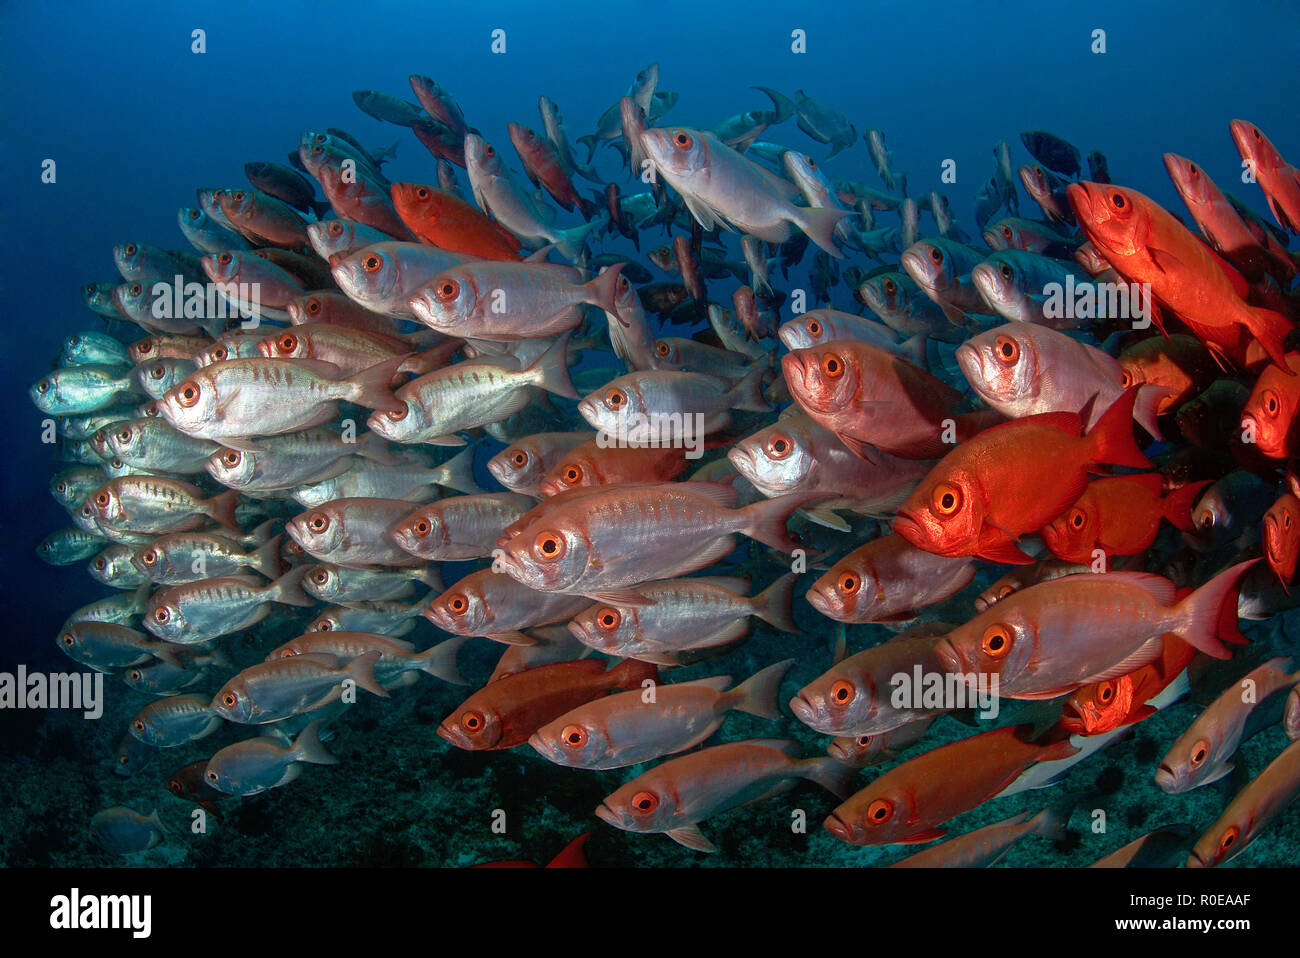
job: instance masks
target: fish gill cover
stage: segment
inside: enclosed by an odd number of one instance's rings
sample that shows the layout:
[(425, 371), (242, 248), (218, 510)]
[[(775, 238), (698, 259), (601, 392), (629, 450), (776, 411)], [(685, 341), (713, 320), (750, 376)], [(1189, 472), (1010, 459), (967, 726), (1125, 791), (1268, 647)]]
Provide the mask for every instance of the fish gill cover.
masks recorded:
[(9, 865), (883, 865), (1294, 864), (1300, 847), (1300, 676), (1293, 608), (1300, 522), (1296, 437), (1300, 135), (1294, 126), (1298, 15), (1290, 4), (1148, 3), (880, 6), (581, 2), (556, 10), (535, 5), (169, 4), (5, 6), (5, 289), (11, 337), (4, 361), (6, 637), (0, 681), (0, 860)]

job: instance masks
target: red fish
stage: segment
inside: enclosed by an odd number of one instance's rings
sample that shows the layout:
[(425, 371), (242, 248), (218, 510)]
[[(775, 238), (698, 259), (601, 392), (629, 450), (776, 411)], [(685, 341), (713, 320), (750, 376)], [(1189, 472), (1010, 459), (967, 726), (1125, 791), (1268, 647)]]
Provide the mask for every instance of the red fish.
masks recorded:
[(586, 220), (590, 220), (596, 211), (594, 204), (580, 197), (554, 147), (545, 139), (529, 128), (513, 122), (508, 124), (509, 135), (523, 165), (525, 172), (534, 185), (543, 187), (563, 209), (571, 211), (576, 205)]
[(422, 241), (450, 251), (462, 253), (476, 258), (503, 261), (521, 261), (519, 240), (496, 222), (468, 203), (451, 193), (426, 185), (401, 182), (392, 184), (391, 192), (394, 206), (403, 223)]
[(468, 750), (506, 749), (526, 743), (534, 732), (567, 712), (616, 690), (640, 689), (643, 681), (657, 679), (657, 666), (630, 659), (608, 671), (602, 659), (584, 659), (543, 666), (501, 678), (472, 695), (439, 725), (438, 734), (456, 747)]
[(1241, 424), (1243, 442), (1254, 445), (1261, 454), (1271, 459), (1284, 459), (1295, 455), (1297, 448), (1295, 423), (1300, 405), (1300, 381), (1295, 378), (1300, 369), (1300, 353), (1288, 353), (1285, 367), (1268, 366), (1259, 376), (1242, 411)]
[(646, 482), (669, 481), (681, 475), (691, 464), (681, 448), (620, 446), (601, 447), (599, 440), (594, 439), (583, 443), (569, 452), (549, 471), (540, 484), (540, 492), (547, 497), (579, 487), (622, 482)]
[(551, 860), (544, 866), (539, 866), (535, 862), (524, 860), (511, 860), (483, 863), (469, 867), (474, 868), (586, 868), (591, 867), (585, 855), (584, 847), (592, 832), (586, 832), (574, 839)]
[(1245, 300), (1248, 290), (1245, 278), (1161, 207), (1136, 190), (1085, 181), (1068, 185), (1067, 194), (1086, 236), (1128, 282), (1149, 284), (1153, 298), (1163, 307), (1174, 312), (1221, 362), (1244, 367), (1263, 358), (1248, 349), (1253, 339), (1272, 362), (1283, 365), (1283, 341), (1293, 324), (1280, 313), (1248, 305)]
[(1288, 491), (1276, 501), (1263, 516), (1262, 535), (1266, 560), (1285, 588), (1294, 580), (1300, 551), (1300, 499)]
[(1173, 634), (1168, 633), (1163, 636), (1163, 649), (1161, 657), (1125, 675), (1084, 686), (1072, 694), (1066, 701), (1060, 726), (1072, 734), (1094, 736), (1141, 721), (1155, 713), (1156, 707), (1146, 704), (1174, 682), (1187, 667), (1196, 654), (1196, 649)]
[(1256, 181), (1265, 194), (1270, 210), (1279, 224), (1292, 232), (1300, 233), (1300, 170), (1287, 163), (1265, 135), (1254, 125), (1242, 120), (1233, 120), (1230, 124), (1231, 134), (1242, 158), (1250, 162)]
[(839, 840), (855, 845), (909, 844), (928, 842), (943, 837), (942, 824), (996, 796), (1032, 765), (1067, 758), (1079, 751), (1067, 738), (1051, 743), (1035, 743), (1028, 740), (1029, 726), (1009, 726), (956, 741), (930, 750), (891, 769), (835, 809), (823, 824)]
[(974, 555), (997, 562), (1024, 564), (1034, 561), (1015, 544), (1020, 536), (1038, 531), (1062, 513), (1085, 489), (1088, 471), (1101, 462), (1147, 469), (1151, 464), (1135, 445), (1131, 420), (1137, 392), (1131, 389), (1112, 404), (1090, 432), (1081, 436), (1083, 419), (1075, 413), (1046, 413), (996, 426), (967, 441), (941, 459), (901, 508), (892, 528), (917, 547), (944, 556)]
[(1184, 532), (1194, 532), (1190, 512), (1202, 490), (1211, 483), (1207, 480), (1181, 486), (1165, 498), (1161, 497), (1164, 479), (1158, 472), (1140, 475), (1104, 478), (1093, 481), (1069, 509), (1042, 529), (1040, 535), (1053, 554), (1068, 561), (1087, 564), (1092, 563), (1094, 550), (1100, 549), (1108, 556), (1134, 555), (1148, 548), (1155, 540), (1162, 518)]

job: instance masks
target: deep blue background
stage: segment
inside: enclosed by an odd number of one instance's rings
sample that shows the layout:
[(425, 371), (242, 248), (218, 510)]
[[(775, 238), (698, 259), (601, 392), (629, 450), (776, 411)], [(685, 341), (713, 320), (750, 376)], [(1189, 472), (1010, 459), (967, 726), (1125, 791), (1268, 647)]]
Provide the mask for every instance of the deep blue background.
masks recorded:
[[(1295, 99), (1300, 60), (1300, 6), (1290, 0), (1068, 3), (1014, 2), (847, 3), (699, 2), (427, 3), (10, 3), (0, 10), (4, 108), (0, 123), (0, 226), (5, 240), (0, 265), (6, 334), (1, 353), (4, 463), (0, 471), (0, 556), (7, 628), (0, 660), (48, 652), (53, 631), (69, 610), (103, 593), (79, 565), (54, 570), (34, 558), (34, 545), (67, 520), (45, 490), (54, 457), (39, 441), (39, 417), (25, 395), (67, 334), (99, 323), (80, 303), (80, 284), (116, 278), (110, 247), (132, 240), (179, 248), (176, 207), (193, 205), (195, 187), (240, 184), (245, 160), (284, 160), (302, 130), (340, 125), (372, 145), (402, 140), (398, 160), (386, 169), (392, 179), (433, 179), (434, 163), (408, 131), (373, 120), (354, 108), (351, 90), (372, 87), (411, 99), (407, 75), (426, 73), (454, 92), (471, 123), (510, 154), (504, 125), (511, 119), (538, 127), (537, 96), (544, 93), (559, 102), (571, 140), (588, 131), (648, 61), (661, 62), (660, 88), (682, 93), (668, 121), (709, 127), (736, 111), (769, 106), (750, 84), (805, 91), (841, 109), (859, 128), (881, 127), (914, 196), (942, 187), (969, 229), (973, 195), (992, 169), (991, 147), (1008, 139), (1016, 166), (1027, 160), (1018, 132), (1042, 126), (1108, 156), (1112, 177), (1183, 213), (1160, 160), (1166, 150), (1193, 157), (1223, 186), (1262, 206), (1257, 188), (1241, 185), (1227, 121), (1238, 116), (1257, 122), (1294, 163), (1300, 155)], [(827, 165), (830, 174), (877, 182), (861, 140)], [(824, 156), (791, 122), (767, 137)], [(943, 187), (936, 179), (943, 158), (958, 161), (958, 183)], [(207, 30), (207, 54), (190, 53), (190, 30)], [(507, 30), (507, 54), (490, 54), (490, 31)], [(1092, 29), (1107, 30), (1107, 54), (1089, 53)], [(807, 31), (808, 53), (789, 52), (793, 28)], [(57, 160), (57, 184), (40, 184), (40, 163)], [(613, 152), (604, 152), (600, 169), (613, 175)]]

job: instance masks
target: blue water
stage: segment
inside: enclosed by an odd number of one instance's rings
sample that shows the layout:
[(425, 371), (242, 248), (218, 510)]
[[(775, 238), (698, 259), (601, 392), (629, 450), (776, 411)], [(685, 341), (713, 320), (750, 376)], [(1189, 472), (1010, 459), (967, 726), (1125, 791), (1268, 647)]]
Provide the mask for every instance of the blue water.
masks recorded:
[[(409, 131), (371, 119), (353, 106), (352, 89), (377, 89), (409, 99), (408, 73), (430, 74), (454, 94), (469, 120), (513, 159), (505, 129), (511, 119), (540, 128), (536, 100), (543, 93), (559, 103), (571, 142), (587, 132), (648, 62), (660, 62), (660, 88), (682, 94), (665, 122), (707, 127), (738, 111), (770, 106), (752, 84), (808, 93), (842, 111), (857, 127), (858, 141), (823, 166), (829, 175), (878, 184), (860, 133), (870, 126), (882, 129), (913, 197), (937, 188), (949, 195), (958, 220), (973, 233), (973, 195), (993, 169), (992, 146), (1007, 139), (1015, 166), (1029, 161), (1018, 132), (1043, 127), (1107, 156), (1112, 180), (1141, 190), (1178, 214), (1184, 212), (1160, 161), (1167, 150), (1191, 157), (1217, 182), (1265, 212), (1258, 188), (1243, 184), (1227, 123), (1236, 116), (1256, 122), (1293, 163), (1300, 154), (1295, 95), (1300, 77), (1300, 6), (1293, 2), (1005, 2), (742, 2), (387, 3), (50, 3), (16, 0), (0, 9), (4, 109), (0, 116), (0, 218), (5, 336), (0, 352), (0, 569), (6, 619), (0, 664), (50, 658), (53, 632), (72, 608), (105, 594), (80, 565), (53, 569), (34, 557), (36, 543), (67, 520), (45, 489), (56, 458), (39, 440), (40, 417), (25, 395), (72, 331), (101, 327), (81, 301), (81, 284), (116, 279), (110, 248), (132, 240), (180, 249), (176, 207), (194, 205), (194, 189), (240, 184), (245, 160), (284, 161), (302, 131), (340, 125), (370, 146), (400, 141), (398, 157), (384, 169), (391, 180), (434, 181), (435, 163)], [(763, 136), (821, 158), (828, 149), (799, 133), (792, 121)], [(626, 185), (612, 149), (598, 152), (598, 170)], [(957, 161), (957, 184), (938, 182), (946, 158)], [(490, 52), (491, 30), (506, 30), (506, 54)], [(791, 53), (791, 30), (806, 30), (807, 53)], [(206, 30), (206, 54), (191, 53), (191, 30)], [(41, 163), (57, 162), (57, 183), (41, 184)], [(1089, 52), (1096, 28), (1106, 30), (1106, 53)]]

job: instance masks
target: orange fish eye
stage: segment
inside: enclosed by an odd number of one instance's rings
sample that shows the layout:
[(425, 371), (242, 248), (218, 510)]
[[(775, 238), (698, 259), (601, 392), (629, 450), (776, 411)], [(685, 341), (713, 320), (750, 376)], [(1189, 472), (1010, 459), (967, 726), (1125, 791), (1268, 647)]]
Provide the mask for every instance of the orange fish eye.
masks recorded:
[(381, 266), (381, 260), (377, 255), (371, 254), (363, 258), (361, 266), (366, 273), (373, 273), (379, 270)]
[(239, 451), (233, 450), (229, 450), (222, 458), (223, 463), (228, 466), (231, 467), (237, 466), (241, 461), (242, 455)]
[(154, 610), (154, 620), (160, 624), (165, 624), (170, 620), (171, 616), (169, 611), (165, 606), (161, 606)]
[[(218, 773), (214, 770), (209, 769), (205, 771), (205, 778), (211, 783), (215, 784), (220, 781)], [(126, 764), (126, 760), (124, 756), (121, 763)]]
[(1121, 373), (1120, 384), (1122, 388), (1126, 389), (1133, 385), (1133, 380), (1129, 370), (1124, 368)]
[(632, 808), (636, 811), (646, 813), (653, 811), (660, 805), (660, 799), (656, 793), (648, 791), (639, 791), (633, 797), (631, 803)]
[(448, 599), (447, 606), (450, 611), (456, 615), (464, 614), (468, 609), (469, 605), (466, 597), (460, 594), (455, 594)]
[(155, 549), (149, 549), (142, 554), (141, 559), (145, 565), (154, 565), (158, 560), (158, 555)]
[(528, 460), (527, 454), (521, 450), (514, 453), (511, 461), (516, 467), (521, 468), (527, 464)]
[(238, 705), (239, 700), (237, 694), (233, 692), (227, 692), (222, 698), (223, 705), (232, 709)]
[(1076, 509), (1071, 515), (1069, 520), (1072, 527), (1076, 529), (1081, 529), (1084, 527), (1086, 519), (1084, 513), (1080, 510)]
[(197, 403), (200, 396), (200, 389), (195, 383), (185, 383), (177, 393), (177, 400), (180, 405), (185, 408), (193, 407)]
[(830, 692), (831, 701), (838, 705), (844, 705), (850, 702), (856, 695), (856, 688), (853, 683), (845, 679), (839, 679), (832, 686)]
[(421, 186), (416, 189), (415, 192), (416, 197), (422, 200), (428, 199), (430, 195), (429, 190), (425, 187)]
[(612, 409), (619, 409), (627, 400), (626, 393), (621, 389), (614, 389), (609, 391), (605, 398), (605, 404)]
[(862, 735), (855, 740), (858, 747), (865, 748), (869, 746), (875, 737), (871, 735)]
[(328, 223), (326, 228), (329, 235), (335, 237), (342, 235), (343, 229), (342, 223), (336, 220), (333, 220)]
[(138, 283), (135, 283), (130, 286), (129, 293), (132, 297), (137, 297), (141, 295), (143, 291), (142, 285)]
[(577, 465), (570, 465), (564, 472), (564, 480), (571, 485), (577, 485), (582, 481), (584, 473), (581, 467)]
[(981, 650), (987, 655), (993, 658), (1002, 658), (1010, 651), (1013, 641), (1011, 630), (1007, 626), (996, 624), (986, 629), (981, 642)]
[(132, 724), (132, 728), (139, 733), (143, 733), (145, 730), (145, 723), (139, 719), (135, 719)]
[(811, 320), (808, 326), (809, 333), (814, 336), (820, 336), (822, 328), (821, 323), (817, 320)]
[(1240, 836), (1241, 831), (1240, 827), (1236, 825), (1232, 825), (1225, 831), (1220, 840), (1219, 845), (1219, 851), (1225, 852), (1232, 848)]
[(156, 380), (162, 380), (166, 375), (166, 368), (160, 364), (151, 368), (149, 372), (150, 378)]
[(399, 409), (390, 410), (385, 415), (390, 421), (399, 422), (405, 419), (409, 413), (410, 405), (405, 405)]
[(840, 592), (846, 595), (851, 595), (857, 591), (861, 583), (860, 579), (853, 573), (847, 571), (839, 579), (837, 583), (837, 587)]
[(243, 202), (246, 196), (245, 192), (241, 190), (236, 192), (232, 194), (232, 199), (238, 202)]
[(837, 354), (828, 354), (823, 357), (822, 364), (823, 371), (828, 378), (833, 379), (839, 379), (843, 374), (846, 366)]
[(51, 384), (49, 380), (42, 380), (37, 386), (38, 392), (43, 394), (48, 392), (51, 387)]
[(318, 585), (323, 586), (327, 584), (330, 578), (328, 570), (322, 569), (317, 569), (312, 575), (312, 581)]
[(222, 361), (226, 359), (228, 354), (227, 348), (224, 346), (218, 346), (213, 351), (212, 355), (215, 360)]
[(597, 612), (596, 621), (601, 630), (611, 631), (617, 628), (621, 622), (621, 614), (618, 609), (606, 607)]
[(794, 444), (788, 436), (780, 433), (775, 433), (769, 440), (766, 447), (768, 453), (770, 457), (777, 460), (781, 460), (789, 456), (794, 448)]
[(1010, 241), (1013, 237), (1013, 233), (1012, 229), (1008, 226), (1004, 225), (1001, 229), (1001, 233), (1004, 238)]
[(76, 644), (76, 639), (71, 632), (63, 634), (62, 638), (63, 646), (70, 648), (74, 647)]
[(228, 265), (232, 262), (233, 258), (231, 254), (227, 252), (223, 252), (217, 256), (217, 262), (223, 266)]
[(931, 260), (937, 264), (942, 265), (944, 258), (943, 251), (937, 247), (931, 246), (929, 253)]
[(547, 531), (539, 534), (534, 545), (534, 553), (539, 560), (546, 561), (555, 561), (563, 557), (567, 549), (565, 540), (555, 532)]
[(681, 150), (688, 150), (692, 148), (694, 144), (694, 140), (692, 136), (684, 131), (680, 130), (673, 135), (673, 142), (676, 147)]
[(317, 624), (317, 631), (330, 631), (334, 628), (332, 620), (323, 617)]
[(120, 431), (118, 435), (119, 440), (124, 443), (130, 441), (132, 434), (131, 428), (127, 427)]
[(148, 354), (152, 351), (153, 343), (149, 338), (139, 343), (134, 347), (138, 353), (143, 356)]
[(132, 257), (137, 253), (137, 247), (135, 243), (130, 243), (125, 246), (124, 251), (127, 256)]
[(890, 820), (893, 816), (895, 808), (894, 803), (886, 799), (877, 799), (872, 802), (868, 808), (866, 816), (867, 820), (874, 824), (882, 824)]
[(485, 725), (485, 721), (483, 716), (480, 712), (471, 710), (464, 713), (461, 718), (461, 724), (464, 730), (473, 733), (481, 730)]
[(1100, 684), (1098, 691), (1098, 700), (1104, 705), (1109, 704), (1113, 699), (1115, 695), (1115, 689), (1111, 682), (1107, 681)]
[(570, 747), (579, 748), (585, 746), (588, 741), (588, 733), (586, 729), (578, 725), (569, 725), (564, 728), (561, 733), (561, 740), (563, 744)]
[(1190, 759), (1193, 768), (1199, 768), (1207, 759), (1209, 755), (1209, 743), (1205, 740), (1200, 740), (1194, 745)]
[(931, 506), (934, 513), (941, 517), (946, 518), (953, 516), (961, 510), (963, 498), (961, 489), (957, 486), (946, 482), (936, 484), (931, 494)]
[(439, 283), (435, 289), (435, 294), (438, 299), (444, 301), (454, 300), (458, 295), (460, 291), (460, 284), (455, 279), (447, 279)]
[(167, 784), (168, 790), (173, 794), (178, 796), (183, 794), (183, 786), (177, 779), (171, 779)]
[(995, 340), (995, 354), (998, 360), (1005, 365), (1013, 365), (1018, 361), (1020, 354), (1020, 348), (1018, 342), (1009, 336), (999, 335)]
[(95, 498), (95, 504), (101, 508), (107, 507), (110, 501), (110, 496), (104, 492), (100, 492)]
[(307, 523), (308, 528), (313, 532), (320, 533), (326, 530), (329, 525), (329, 517), (323, 513), (317, 512), (310, 517)]
[(313, 315), (319, 314), (322, 308), (322, 304), (318, 299), (312, 298), (307, 301), (306, 306), (307, 312)]
[(95, 569), (102, 571), (106, 566), (106, 560), (101, 556), (97, 557), (93, 564)]
[(138, 669), (131, 669), (128, 673), (128, 678), (131, 682), (138, 683), (143, 679), (143, 673)]
[(485, 149), (485, 154), (489, 157), (494, 157), (496, 153), (494, 146), (488, 144)]
[(660, 356), (665, 358), (669, 356), (670, 352), (670, 347), (665, 342), (661, 342), (656, 345), (656, 353)]
[(295, 335), (290, 333), (283, 336), (278, 341), (277, 346), (282, 353), (293, 353), (297, 348), (299, 340)]
[(1263, 394), (1263, 406), (1266, 412), (1271, 416), (1276, 416), (1280, 407), (1280, 403), (1277, 395), (1272, 389), (1266, 389)]
[(423, 537), (428, 535), (431, 531), (431, 523), (426, 519), (421, 516), (413, 525), (413, 531), (419, 536)]
[(817, 169), (817, 165), (814, 159), (810, 156), (805, 156), (804, 158), (809, 168), (814, 170)]

